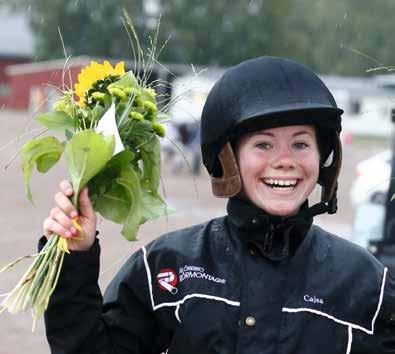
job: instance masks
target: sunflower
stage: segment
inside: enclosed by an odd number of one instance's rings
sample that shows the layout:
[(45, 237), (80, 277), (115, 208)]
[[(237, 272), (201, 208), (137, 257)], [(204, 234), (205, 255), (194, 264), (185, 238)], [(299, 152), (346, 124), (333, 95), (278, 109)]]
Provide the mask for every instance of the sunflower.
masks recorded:
[(116, 64), (114, 68), (109, 61), (105, 61), (101, 64), (95, 61), (91, 61), (90, 65), (87, 66), (82, 69), (78, 76), (78, 82), (74, 86), (74, 90), (75, 94), (79, 97), (79, 101), (76, 103), (81, 107), (86, 107), (88, 104), (90, 91), (96, 91), (101, 89), (105, 89), (111, 83), (119, 79), (121, 75), (125, 74), (125, 63), (122, 61)]

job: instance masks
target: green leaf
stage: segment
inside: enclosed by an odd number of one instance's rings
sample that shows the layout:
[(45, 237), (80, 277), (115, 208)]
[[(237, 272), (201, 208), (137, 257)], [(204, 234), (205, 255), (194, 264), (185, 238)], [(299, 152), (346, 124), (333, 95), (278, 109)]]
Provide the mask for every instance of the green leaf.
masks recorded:
[(46, 172), (57, 163), (61, 156), (64, 148), (64, 145), (56, 137), (45, 137), (43, 138), (31, 140), (24, 145), (22, 149), (22, 165), (25, 181), (25, 192), (28, 199), (32, 202), (32, 196), (29, 184), (30, 182), (32, 168), (36, 163), (37, 170), (42, 173)]
[(50, 113), (46, 113), (38, 115), (36, 119), (41, 124), (51, 130), (57, 131), (64, 132), (67, 130), (73, 130), (74, 128), (73, 124), (73, 120), (69, 115), (64, 112), (48, 112)]
[(157, 193), (160, 181), (160, 166), (161, 161), (160, 154), (160, 144), (159, 140), (156, 136), (152, 136), (149, 140), (142, 144), (140, 148), (141, 157), (143, 162), (143, 182), (144, 186), (152, 192)]
[(122, 170), (128, 169), (132, 160), (135, 158), (132, 152), (128, 150), (125, 150), (114, 156), (108, 163), (104, 169), (89, 182), (89, 188), (90, 196), (94, 209), (104, 217), (118, 223), (123, 223), (128, 215), (131, 204), (131, 200), (125, 191), (123, 186), (118, 183), (117, 179), (121, 177)]
[(159, 194), (152, 193), (143, 189), (142, 199), (143, 207), (143, 218), (142, 223), (148, 220), (153, 220), (165, 215), (169, 215), (175, 211), (174, 209), (166, 205), (166, 204), (160, 196)]
[(104, 218), (108, 219), (120, 224), (124, 223), (129, 213), (130, 208), (132, 202), (128, 193), (125, 193), (125, 188), (123, 185), (119, 184), (117, 180), (115, 180), (109, 190), (101, 194), (99, 198), (96, 198), (94, 206), (95, 211), (99, 212)]
[(133, 72), (131, 71), (127, 71), (121, 78), (121, 79), (115, 82), (114, 81), (114, 85), (122, 87), (132, 87), (139, 88), (139, 86), (136, 78)]
[(98, 134), (91, 130), (85, 130), (75, 134), (71, 140), (66, 143), (65, 154), (68, 164), (68, 168), (72, 184), (74, 189), (73, 202), (75, 206), (77, 206), (79, 193), (89, 180), (100, 172), (111, 158), (113, 154), (115, 146), (115, 140), (113, 136), (105, 136)]
[(143, 218), (143, 213), (142, 192), (140, 184), (139, 177), (132, 167), (131, 167), (126, 170), (122, 171), (121, 177), (117, 179), (117, 183), (118, 183), (124, 187), (124, 189), (131, 201), (131, 206), (123, 227), (121, 231), (122, 235), (129, 241), (136, 240), (138, 228), (142, 222)]

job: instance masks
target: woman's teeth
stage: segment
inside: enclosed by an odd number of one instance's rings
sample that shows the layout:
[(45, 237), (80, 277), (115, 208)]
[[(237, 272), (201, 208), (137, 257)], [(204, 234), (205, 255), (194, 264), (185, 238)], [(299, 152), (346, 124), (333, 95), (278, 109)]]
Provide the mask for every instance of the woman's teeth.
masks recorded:
[(264, 183), (272, 188), (278, 188), (276, 187), (285, 188), (293, 188), (295, 187), (297, 183), (297, 179), (288, 180), (272, 179), (264, 179)]

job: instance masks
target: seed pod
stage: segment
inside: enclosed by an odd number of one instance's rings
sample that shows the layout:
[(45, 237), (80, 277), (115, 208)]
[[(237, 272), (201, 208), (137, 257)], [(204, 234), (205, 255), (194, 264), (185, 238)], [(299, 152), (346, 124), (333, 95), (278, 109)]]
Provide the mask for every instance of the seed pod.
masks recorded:
[(117, 97), (121, 100), (125, 100), (127, 98), (126, 95), (122, 89), (114, 86), (112, 87), (108, 87), (108, 91), (109, 91), (111, 95), (113, 95)]
[(154, 122), (152, 125), (152, 127), (156, 133), (159, 137), (164, 137), (166, 134), (166, 130), (165, 126), (158, 122)]
[(133, 102), (134, 106), (141, 107), (142, 107), (143, 103), (143, 101), (141, 97), (137, 95), (134, 98)]
[(156, 120), (157, 115), (155, 113), (145, 112), (144, 117), (147, 120), (151, 122), (157, 121)]
[(143, 106), (146, 111), (152, 115), (155, 115), (158, 111), (157, 106), (153, 103), (149, 101), (145, 100), (147, 101), (143, 101)]
[(104, 101), (106, 94), (101, 92), (94, 92), (90, 95), (97, 100)]
[(129, 114), (129, 116), (131, 119), (135, 119), (141, 121), (145, 120), (144, 119), (144, 116), (140, 113), (133, 111), (132, 110)]

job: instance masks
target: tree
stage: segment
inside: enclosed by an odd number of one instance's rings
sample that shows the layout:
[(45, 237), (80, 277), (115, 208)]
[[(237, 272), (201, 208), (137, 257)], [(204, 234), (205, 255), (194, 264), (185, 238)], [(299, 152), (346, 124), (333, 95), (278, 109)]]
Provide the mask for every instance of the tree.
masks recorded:
[[(364, 75), (367, 68), (395, 64), (395, 58), (391, 35), (395, 30), (395, 23), (388, 14), (395, 13), (395, 0), (383, 0), (377, 2), (358, 0), (326, 1), (322, 0), (241, 0), (237, 1), (215, 0), (155, 0), (159, 2), (161, 15), (160, 44), (171, 38), (161, 57), (161, 61), (178, 63), (229, 66), (248, 58), (264, 55), (277, 55), (293, 58), (304, 63), (323, 74)], [(25, 0), (7, 0), (7, 4), (18, 6), (31, 14), (31, 24), (37, 39), (36, 51), (39, 59), (56, 58), (64, 56), (57, 28), (61, 30), (67, 51), (74, 56), (84, 54), (92, 56), (133, 58), (126, 33), (121, 21), (121, 9), (125, 8), (133, 19), (141, 38), (145, 40), (143, 47), (147, 45), (152, 19), (145, 11), (144, 4), (149, 0), (34, 0), (30, 4)]]
[(248, 58), (266, 53), (275, 54), (280, 50), (285, 31), (278, 19), (281, 14), (286, 14), (291, 0), (264, 0), (249, 1), (245, 0), (237, 1), (215, 0), (217, 1), (201, 0), (192, 2), (180, 0), (167, 0), (162, 2), (162, 17), (161, 36), (162, 40), (171, 35), (170, 49), (163, 54), (164, 60), (188, 63), (201, 64), (231, 65)]
[(139, 32), (145, 32), (143, 13), (143, 1), (141, 0), (131, 2), (126, 0), (75, 0), (71, 1), (57, 0), (36, 0), (29, 4), (20, 0), (13, 0), (14, 6), (30, 14), (30, 21), (36, 40), (36, 51), (37, 59), (44, 59), (59, 58), (64, 56), (62, 44), (58, 31), (59, 27), (67, 54), (75, 56), (82, 55), (119, 58), (132, 56), (126, 31), (121, 20), (121, 9), (126, 8), (135, 21), (135, 26)]

